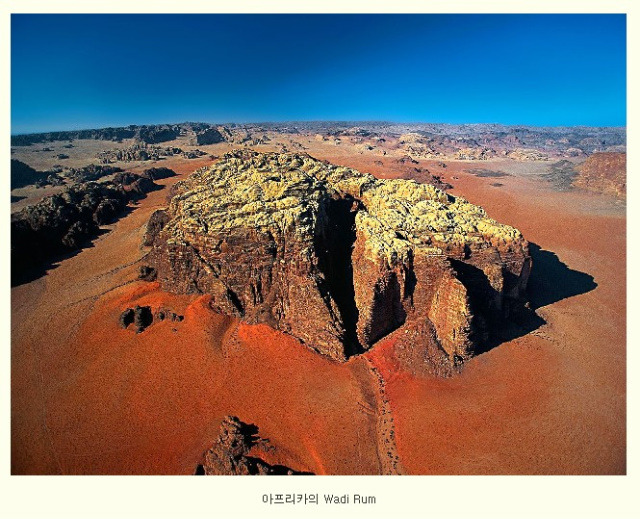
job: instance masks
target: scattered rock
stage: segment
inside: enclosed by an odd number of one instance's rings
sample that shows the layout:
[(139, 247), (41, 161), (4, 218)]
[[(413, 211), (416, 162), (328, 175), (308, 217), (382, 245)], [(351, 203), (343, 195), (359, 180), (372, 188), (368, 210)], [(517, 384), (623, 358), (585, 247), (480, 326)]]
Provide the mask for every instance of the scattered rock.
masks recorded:
[(141, 306), (137, 305), (133, 308), (128, 308), (124, 310), (120, 316), (119, 320), (121, 327), (127, 329), (132, 323), (136, 333), (141, 333), (155, 322), (153, 320), (161, 321), (168, 320), (174, 322), (180, 322), (184, 320), (184, 316), (178, 314), (167, 308), (163, 307), (158, 308), (154, 312), (150, 306)]
[(153, 323), (153, 315), (150, 306), (138, 306), (138, 305), (134, 307), (134, 318), (133, 322), (135, 329), (136, 333), (141, 333), (149, 326)]
[(138, 279), (150, 282), (155, 281), (157, 277), (157, 271), (153, 268), (146, 265), (141, 265), (139, 271)]
[(172, 321), (176, 322), (180, 322), (184, 320), (184, 316), (177, 314), (171, 310), (163, 307), (157, 309), (154, 315), (156, 319), (162, 321), (166, 319)]

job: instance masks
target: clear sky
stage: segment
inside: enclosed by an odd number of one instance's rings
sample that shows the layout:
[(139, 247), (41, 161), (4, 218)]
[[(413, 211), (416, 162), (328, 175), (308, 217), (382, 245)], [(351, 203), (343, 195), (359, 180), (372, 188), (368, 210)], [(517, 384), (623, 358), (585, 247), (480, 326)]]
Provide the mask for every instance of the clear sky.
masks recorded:
[(495, 123), (499, 124), (624, 126), (626, 122), (626, 15), (413, 15), (12, 15), (11, 81), (12, 133), (186, 121), (231, 122), (305, 120), (382, 120), (402, 122)]

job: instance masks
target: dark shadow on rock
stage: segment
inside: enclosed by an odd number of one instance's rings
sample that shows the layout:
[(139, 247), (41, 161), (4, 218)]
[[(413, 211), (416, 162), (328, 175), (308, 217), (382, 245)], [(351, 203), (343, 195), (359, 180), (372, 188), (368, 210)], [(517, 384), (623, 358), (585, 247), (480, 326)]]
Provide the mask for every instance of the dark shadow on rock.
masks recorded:
[(257, 425), (248, 423), (240, 422), (240, 434), (242, 434), (245, 442), (250, 449), (257, 444), (260, 440), (259, 434), (259, 429)]
[(589, 292), (596, 288), (597, 284), (591, 275), (571, 269), (565, 264), (561, 262), (555, 253), (543, 249), (535, 243), (530, 243), (529, 248), (533, 263), (532, 269), (527, 288), (528, 305), (513, 309), (509, 318), (492, 324), (488, 339), (477, 346), (476, 355), (484, 353), (500, 345), (530, 333), (546, 323), (544, 319), (536, 313), (538, 309), (568, 298)]
[(533, 266), (528, 285), (528, 294), (531, 306), (534, 310), (554, 303), (564, 299), (589, 292), (596, 288), (597, 284), (591, 275), (571, 269), (565, 264), (561, 262), (555, 253), (543, 249), (535, 243), (530, 243), (530, 252), (533, 262)]
[(255, 475), (262, 473), (270, 475), (315, 475), (311, 472), (297, 471), (283, 465), (278, 464), (272, 465), (265, 462), (262, 459), (255, 457), (248, 456), (246, 457), (249, 468), (250, 474)]

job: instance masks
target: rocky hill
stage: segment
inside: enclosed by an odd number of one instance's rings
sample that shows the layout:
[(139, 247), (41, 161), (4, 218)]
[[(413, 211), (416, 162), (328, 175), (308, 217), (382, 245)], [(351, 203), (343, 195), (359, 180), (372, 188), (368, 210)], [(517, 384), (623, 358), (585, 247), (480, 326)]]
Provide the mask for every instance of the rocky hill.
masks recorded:
[(230, 152), (212, 166), (199, 170), (178, 185), (164, 217), (155, 216), (145, 240), (153, 245), (147, 261), (156, 272), (158, 281), (168, 290), (180, 293), (210, 293), (214, 310), (254, 323), (264, 323), (297, 337), (315, 351), (341, 361), (371, 348), (374, 343), (399, 328), (416, 337), (415, 348), (430, 355), (436, 350), (447, 362), (458, 363), (469, 357), (488, 336), (492, 324), (504, 318), (521, 305), (531, 265), (527, 243), (519, 231), (488, 218), (483, 209), (432, 187), (409, 180), (381, 180), (349, 168), (335, 166), (303, 154), (260, 153), (246, 150)]
[[(68, 187), (61, 193), (45, 197), (36, 204), (28, 206), (11, 216), (11, 278), (14, 285), (37, 277), (41, 274), (40, 270), (61, 255), (71, 253), (80, 249), (100, 233), (100, 226), (114, 222), (124, 214), (128, 203), (145, 197), (147, 193), (160, 188), (154, 181), (176, 174), (167, 168), (152, 168), (140, 174), (125, 172), (116, 172), (112, 180), (105, 182), (80, 182)], [(93, 164), (91, 168), (105, 168)]]
[(609, 153), (596, 153), (587, 158), (585, 162), (578, 166), (576, 169), (578, 173), (573, 182), (575, 186), (592, 191), (609, 194), (622, 199), (626, 198), (626, 153), (607, 152)]
[(228, 415), (224, 418), (220, 426), (219, 435), (212, 447), (205, 453), (203, 463), (197, 466), (195, 475), (303, 475), (312, 473), (295, 471), (283, 465), (272, 465), (260, 458), (255, 451), (262, 449), (271, 449), (268, 440), (258, 436), (259, 430), (257, 426), (240, 421), (237, 417)]

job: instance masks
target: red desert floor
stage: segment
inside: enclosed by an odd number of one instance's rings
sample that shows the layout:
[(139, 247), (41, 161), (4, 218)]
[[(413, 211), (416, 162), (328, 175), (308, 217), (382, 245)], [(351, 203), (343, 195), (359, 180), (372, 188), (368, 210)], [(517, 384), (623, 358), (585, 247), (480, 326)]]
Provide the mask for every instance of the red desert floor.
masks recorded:
[[(132, 213), (114, 225), (89, 248), (62, 262), (44, 277), (12, 289), (12, 473), (21, 474), (191, 474), (215, 438), (222, 416), (232, 414), (259, 427), (259, 435), (270, 440), (260, 453), (267, 461), (321, 474), (373, 474), (381, 472), (376, 384), (367, 360), (381, 372), (394, 421), (397, 450), (406, 473), (415, 474), (618, 474), (625, 473), (625, 348), (626, 222), (624, 209), (609, 198), (578, 192), (555, 192), (539, 179), (514, 176), (500, 178), (501, 187), (490, 186), (495, 179), (479, 178), (465, 172), (470, 163), (450, 163), (445, 176), (456, 176), (454, 193), (484, 207), (492, 218), (518, 227), (527, 238), (566, 266), (539, 273), (539, 290), (550, 291), (568, 280), (554, 277), (568, 269), (593, 276), (595, 289), (557, 300), (551, 299), (537, 311), (548, 323), (528, 334), (503, 344), (469, 362), (460, 374), (448, 379), (417, 378), (399, 370), (393, 359), (393, 338), (381, 341), (369, 354), (340, 365), (312, 353), (294, 339), (262, 325), (252, 326), (210, 311), (207, 296), (177, 296), (162, 292), (156, 284), (136, 281), (138, 263), (145, 253), (140, 244), (146, 221), (154, 209), (164, 206), (167, 190), (151, 193)], [(184, 316), (183, 322), (160, 321), (139, 334), (118, 325), (120, 312), (136, 304), (167, 307)], [(327, 157), (375, 173), (360, 157)], [(174, 166), (184, 175), (200, 165), (194, 161)]]

